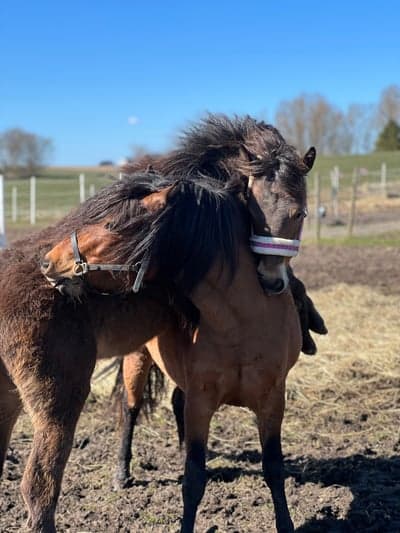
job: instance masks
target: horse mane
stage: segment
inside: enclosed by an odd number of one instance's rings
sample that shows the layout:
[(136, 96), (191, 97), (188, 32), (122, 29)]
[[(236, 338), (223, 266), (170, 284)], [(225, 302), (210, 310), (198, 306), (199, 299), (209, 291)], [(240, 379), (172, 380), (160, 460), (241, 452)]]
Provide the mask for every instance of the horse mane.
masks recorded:
[(187, 176), (197, 180), (207, 177), (226, 182), (236, 177), (253, 175), (256, 179), (261, 176), (271, 181), (280, 180), (284, 188), (290, 193), (296, 195), (305, 189), (301, 179), (307, 172), (306, 166), (294, 147), (287, 143), (278, 130), (273, 126), (257, 120), (247, 115), (230, 117), (223, 114), (209, 114), (186, 129), (179, 138), (177, 148), (162, 157), (147, 155), (123, 167), (123, 172), (128, 174), (149, 169), (171, 176)]
[[(101, 209), (97, 202), (94, 213), (87, 212), (93, 221), (97, 216), (97, 209), (113, 221), (109, 225), (110, 230), (121, 236), (112, 251), (112, 260), (133, 265), (143, 260), (146, 254), (150, 260), (150, 268), (154, 265), (157, 270), (157, 279), (168, 283), (172, 281), (185, 293), (190, 292), (204, 277), (217, 259), (228, 268), (232, 276), (237, 266), (238, 244), (249, 233), (248, 219), (243, 204), (237, 196), (242, 190), (242, 182), (233, 180), (225, 184), (207, 178), (200, 182), (192, 179), (167, 177), (147, 173), (133, 175), (122, 180), (115, 190), (123, 191), (129, 197), (129, 201), (113, 202), (112, 190), (105, 198), (107, 212)], [(161, 211), (153, 212), (146, 211), (137, 200), (151, 193), (172, 185), (173, 186), (168, 196), (167, 204)]]

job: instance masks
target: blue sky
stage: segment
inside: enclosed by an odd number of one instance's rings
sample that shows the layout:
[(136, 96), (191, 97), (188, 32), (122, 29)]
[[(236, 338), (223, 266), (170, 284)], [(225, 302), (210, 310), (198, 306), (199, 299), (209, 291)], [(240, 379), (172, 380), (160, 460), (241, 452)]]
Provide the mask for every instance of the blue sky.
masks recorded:
[(250, 1), (242, 2), (207, 0), (201, 2), (124, 0), (40, 1), (1, 0), (0, 9), (0, 131), (16, 126), (53, 138), (55, 149), (52, 163), (58, 165), (96, 164), (103, 159), (117, 160), (129, 154), (131, 145), (139, 145), (151, 150), (164, 150), (173, 143), (175, 132), (189, 121), (198, 118), (205, 110), (255, 114), (273, 122), (276, 107), (281, 100), (294, 98), (303, 92), (322, 94), (344, 110), (351, 102), (368, 103), (377, 102), (382, 88), (400, 81), (400, 1), (330, 2), (312, 1)]

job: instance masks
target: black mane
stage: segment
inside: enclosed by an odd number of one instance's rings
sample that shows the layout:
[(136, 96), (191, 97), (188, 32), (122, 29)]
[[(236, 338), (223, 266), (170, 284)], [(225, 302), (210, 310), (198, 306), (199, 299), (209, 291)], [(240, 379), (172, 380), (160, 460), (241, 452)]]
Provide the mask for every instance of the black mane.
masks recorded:
[[(157, 279), (161, 281), (172, 282), (185, 292), (190, 292), (204, 277), (213, 264), (218, 259), (234, 273), (237, 265), (238, 243), (248, 236), (249, 228), (246, 223), (247, 217), (242, 203), (237, 197), (242, 188), (241, 181), (232, 181), (225, 184), (207, 178), (200, 182), (187, 178), (178, 179), (146, 174), (139, 174), (123, 179), (104, 199), (108, 206), (111, 202), (112, 220), (110, 230), (123, 237), (112, 252), (115, 261), (133, 265), (141, 261), (147, 253), (150, 258), (150, 269), (153, 264), (158, 272)], [(136, 200), (170, 185), (173, 185), (165, 208), (155, 213), (150, 213), (144, 210)], [(122, 191), (129, 199), (118, 202), (118, 197)], [(97, 213), (89, 213), (93, 221), (97, 217)], [(113, 192), (117, 196), (113, 202)]]

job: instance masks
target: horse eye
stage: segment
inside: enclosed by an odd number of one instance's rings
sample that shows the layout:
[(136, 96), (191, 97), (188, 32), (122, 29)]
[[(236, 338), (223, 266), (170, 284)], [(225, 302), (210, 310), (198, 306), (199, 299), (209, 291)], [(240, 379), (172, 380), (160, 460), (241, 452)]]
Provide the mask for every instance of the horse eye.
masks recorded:
[(293, 218), (296, 220), (298, 220), (306, 218), (307, 214), (308, 214), (306, 209), (301, 209), (303, 210), (295, 210), (297, 211), (293, 214)]

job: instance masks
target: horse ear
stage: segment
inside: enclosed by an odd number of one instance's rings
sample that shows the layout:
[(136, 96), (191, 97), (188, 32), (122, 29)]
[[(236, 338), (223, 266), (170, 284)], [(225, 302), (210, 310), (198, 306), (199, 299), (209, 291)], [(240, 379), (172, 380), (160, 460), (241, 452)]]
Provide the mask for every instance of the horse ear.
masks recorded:
[(311, 147), (306, 153), (303, 158), (303, 161), (309, 172), (312, 168), (316, 157), (316, 151), (315, 147)]
[(156, 212), (164, 208), (167, 202), (169, 195), (173, 188), (174, 188), (175, 184), (172, 185), (154, 193), (149, 194), (142, 199), (140, 203), (145, 209), (151, 213)]

